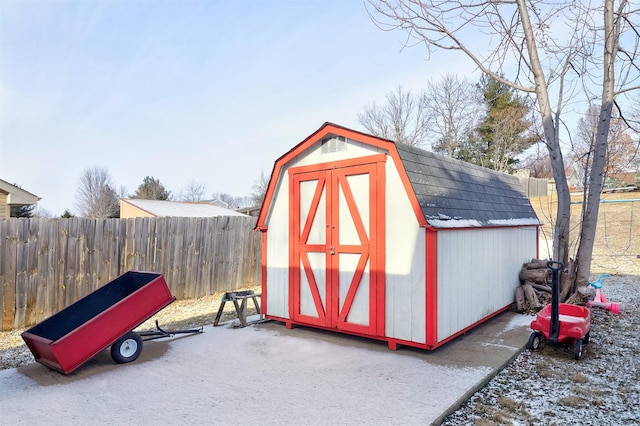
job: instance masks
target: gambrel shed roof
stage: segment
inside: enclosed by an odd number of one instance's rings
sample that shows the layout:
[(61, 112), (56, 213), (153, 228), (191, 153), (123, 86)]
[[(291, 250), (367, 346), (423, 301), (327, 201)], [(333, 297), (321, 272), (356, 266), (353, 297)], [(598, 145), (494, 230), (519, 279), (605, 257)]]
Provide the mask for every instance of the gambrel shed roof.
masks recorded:
[(437, 228), (481, 227), (527, 225), (538, 225), (539, 221), (517, 177), (446, 157), (403, 144), (395, 144), (398, 153), (423, 214), (428, 223)]

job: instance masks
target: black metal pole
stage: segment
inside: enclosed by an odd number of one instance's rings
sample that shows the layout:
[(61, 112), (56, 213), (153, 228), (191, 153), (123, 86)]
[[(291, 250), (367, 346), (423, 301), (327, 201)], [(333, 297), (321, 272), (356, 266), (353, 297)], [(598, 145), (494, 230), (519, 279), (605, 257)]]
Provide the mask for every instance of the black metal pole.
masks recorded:
[(553, 343), (557, 343), (559, 334), (559, 283), (559, 274), (564, 266), (562, 262), (558, 261), (547, 261), (547, 266), (552, 272), (552, 289), (551, 312), (551, 318), (549, 336), (549, 340)]

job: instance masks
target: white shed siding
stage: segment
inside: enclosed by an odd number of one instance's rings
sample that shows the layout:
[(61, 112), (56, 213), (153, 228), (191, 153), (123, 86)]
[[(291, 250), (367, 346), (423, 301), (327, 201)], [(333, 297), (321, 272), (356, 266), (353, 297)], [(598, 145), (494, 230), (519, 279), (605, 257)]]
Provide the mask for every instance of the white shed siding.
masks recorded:
[(267, 258), (266, 279), (268, 303), (266, 308), (267, 314), (284, 318), (290, 318), (288, 306), (289, 294), (288, 280), (289, 260), (288, 246), (289, 242), (289, 224), (288, 220), (289, 210), (289, 199), (288, 195), (289, 185), (289, 179), (288, 174), (282, 173), (277, 188), (278, 193), (271, 205), (270, 218), (268, 225), (266, 254)]
[(420, 227), (395, 165), (392, 161), (386, 161), (386, 274), (385, 336), (393, 338), (424, 343), (426, 342), (425, 305), (426, 301), (425, 286), (425, 230)]
[(518, 274), (522, 264), (536, 255), (536, 243), (537, 235), (535, 227), (503, 228), (476, 230), (438, 231), (438, 341), (443, 340), (513, 302), (515, 289), (519, 283)]

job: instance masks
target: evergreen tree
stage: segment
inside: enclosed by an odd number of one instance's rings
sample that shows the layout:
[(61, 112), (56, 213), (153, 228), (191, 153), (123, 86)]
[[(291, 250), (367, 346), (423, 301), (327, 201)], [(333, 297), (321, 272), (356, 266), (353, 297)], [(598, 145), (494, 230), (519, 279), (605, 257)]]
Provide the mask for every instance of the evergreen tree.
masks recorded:
[(461, 147), (459, 155), (460, 159), (492, 169), (504, 172), (510, 172), (518, 162), (518, 156), (540, 139), (531, 132), (532, 122), (528, 119), (530, 107), (525, 98), (518, 97), (512, 88), (492, 78), (484, 76), (477, 87), (481, 90), (486, 107), (486, 115), (474, 132)]
[(160, 200), (169, 200), (171, 193), (165, 189), (165, 187), (161, 184), (159, 180), (149, 176), (147, 176), (143, 179), (143, 183), (138, 187), (136, 191), (131, 197), (137, 199)]
[(37, 205), (21, 205), (17, 206), (10, 206), (10, 217), (23, 218), (29, 218), (33, 217), (33, 213)]

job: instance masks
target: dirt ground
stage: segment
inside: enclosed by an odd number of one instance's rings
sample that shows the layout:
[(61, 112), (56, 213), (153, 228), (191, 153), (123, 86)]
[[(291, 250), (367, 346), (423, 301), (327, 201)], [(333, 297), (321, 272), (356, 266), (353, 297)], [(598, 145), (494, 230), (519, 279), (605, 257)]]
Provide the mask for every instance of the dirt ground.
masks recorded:
[[(608, 273), (617, 274), (640, 275), (640, 192), (618, 193), (602, 194), (595, 240), (591, 269), (592, 274)], [(552, 241), (554, 223), (557, 206), (557, 198), (553, 196), (532, 198), (531, 203), (543, 225), (541, 231), (542, 240)], [(571, 244), (570, 257), (575, 258), (579, 236), (579, 223), (582, 211), (582, 195), (575, 192), (572, 196), (571, 220), (572, 225), (570, 237)], [(541, 251), (547, 248), (543, 247)]]

